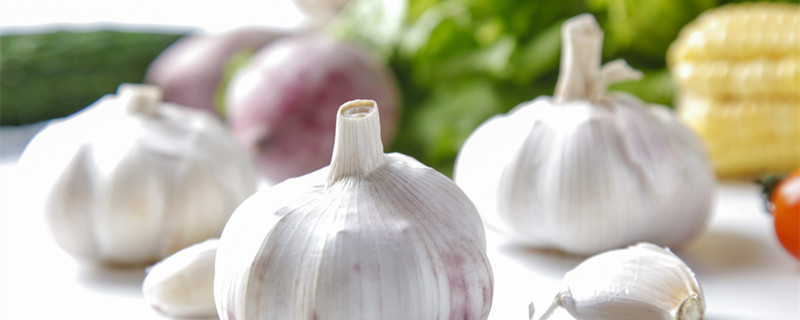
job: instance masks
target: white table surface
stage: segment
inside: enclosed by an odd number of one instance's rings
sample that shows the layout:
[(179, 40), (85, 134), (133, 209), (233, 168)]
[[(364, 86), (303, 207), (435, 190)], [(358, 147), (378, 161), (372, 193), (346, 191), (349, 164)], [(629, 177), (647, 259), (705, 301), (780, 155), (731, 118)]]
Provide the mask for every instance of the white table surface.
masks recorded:
[[(0, 319), (85, 319), (152, 320), (163, 319), (144, 302), (141, 291), (141, 284), (145, 274), (142, 269), (115, 270), (103, 269), (79, 263), (59, 249), (45, 229), (39, 204), (33, 202), (24, 189), (26, 178), (16, 169), (16, 158), (27, 139), (39, 126), (17, 128), (7, 127), (0, 129), (0, 256)], [(708, 320), (800, 320), (800, 263), (783, 251), (774, 235), (771, 216), (763, 212), (758, 187), (749, 183), (724, 183), (719, 186), (715, 207), (709, 228), (690, 245), (677, 253), (695, 272), (706, 296)], [(544, 311), (560, 288), (560, 281), (564, 273), (579, 263), (581, 258), (531, 250), (510, 242), (491, 230), (487, 230), (488, 254), (494, 271), (495, 289), (490, 320), (527, 320), (528, 304), (532, 301), (540, 312)], [(553, 319), (572, 319), (567, 313), (560, 310)]]
[[(16, 159), (36, 126), (18, 128), (10, 127), (0, 128), (0, 319), (101, 319), (136, 320), (163, 319), (147, 306), (142, 297), (140, 285), (144, 276), (144, 270), (106, 270), (79, 264), (57, 247), (45, 229), (40, 210), (23, 191), (26, 178), (16, 170)], [(774, 235), (771, 217), (763, 212), (757, 186), (749, 183), (724, 183), (719, 186), (711, 223), (707, 231), (686, 248), (676, 253), (696, 272), (705, 293), (708, 307), (706, 320), (800, 320), (800, 263), (783, 251)], [(121, 28), (144, 24), (157, 29), (199, 29), (220, 32), (246, 23), (291, 28), (302, 24), (300, 13), (287, 1), (257, 1), (231, 0), (220, 2), (177, 0), (166, 1), (144, 0), (133, 2), (75, 0), (71, 1), (40, 0), (0, 0), (0, 32), (36, 31), (68, 24), (72, 27), (98, 27), (96, 23)], [(580, 262), (579, 258), (531, 250), (506, 241), (502, 236), (487, 230), (489, 257), (494, 271), (495, 289), (490, 320), (527, 320), (528, 304), (533, 301), (540, 313), (546, 308), (560, 288), (559, 283), (563, 274)], [(572, 319), (565, 312), (560, 311), (552, 319)]]

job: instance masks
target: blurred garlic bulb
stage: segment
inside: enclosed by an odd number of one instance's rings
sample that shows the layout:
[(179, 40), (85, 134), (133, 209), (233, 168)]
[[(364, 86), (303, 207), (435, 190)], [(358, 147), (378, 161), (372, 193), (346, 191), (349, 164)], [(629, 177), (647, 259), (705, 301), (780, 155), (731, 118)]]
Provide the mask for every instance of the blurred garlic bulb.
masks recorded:
[(566, 309), (572, 316), (579, 320), (643, 320), (703, 320), (706, 307), (702, 290), (693, 273), (683, 261), (667, 249), (648, 243), (641, 243), (630, 247), (609, 251), (591, 257), (564, 275), (565, 289), (559, 293), (547, 311), (542, 315), (541, 320), (547, 319), (559, 307)]
[(474, 206), (460, 189), (447, 177), (406, 155), (383, 153), (377, 104), (370, 100), (354, 100), (342, 105), (338, 111), (334, 150), (330, 165), (306, 175), (284, 181), (250, 197), (235, 211), (222, 233), (216, 259), (215, 298), (221, 319), (467, 319), (487, 319), (493, 292), (493, 277), (486, 254), (484, 229)]
[(28, 174), (34, 192), (41, 195), (49, 228), (57, 243), (70, 254), (89, 261), (111, 264), (143, 265), (155, 262), (182, 248), (209, 238), (218, 237), (228, 218), (238, 204), (255, 191), (258, 176), (246, 153), (240, 149), (222, 122), (210, 113), (161, 102), (161, 90), (155, 86), (122, 84), (115, 95), (107, 95), (83, 110), (67, 118), (53, 121), (32, 139), (20, 159), (20, 167)]
[(561, 70), (554, 97), (541, 97), (518, 106), (508, 114), (495, 116), (478, 127), (466, 141), (457, 158), (454, 175), (456, 183), (471, 197), (488, 225), (498, 228), (517, 240), (536, 247), (551, 247), (572, 253), (586, 255), (645, 241), (678, 248), (704, 229), (710, 212), (715, 181), (706, 153), (699, 139), (665, 107), (647, 104), (629, 94), (605, 92), (609, 84), (639, 77), (640, 73), (619, 59), (600, 67), (602, 32), (592, 16), (585, 14), (567, 20), (562, 27), (563, 46)]
[(144, 298), (153, 309), (168, 317), (175, 318), (216, 319), (217, 315), (214, 302), (213, 289), (214, 268), (218, 239), (210, 239), (183, 249), (166, 258), (148, 269), (142, 288)]
[(297, 6), (309, 19), (309, 23), (313, 26), (323, 26), (329, 22), (347, 5), (350, 0), (294, 0), (294, 2)]

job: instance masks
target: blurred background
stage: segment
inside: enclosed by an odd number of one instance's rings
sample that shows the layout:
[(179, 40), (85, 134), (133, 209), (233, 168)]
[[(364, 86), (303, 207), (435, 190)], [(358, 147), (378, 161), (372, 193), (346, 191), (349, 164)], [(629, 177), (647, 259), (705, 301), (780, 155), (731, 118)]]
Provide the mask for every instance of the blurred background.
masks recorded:
[(114, 92), (121, 82), (143, 82), (147, 67), (158, 54), (179, 38), (189, 34), (224, 31), (246, 26), (257, 26), (293, 32), (312, 29), (321, 30), (343, 40), (357, 42), (376, 54), (398, 80), (403, 109), (399, 130), (389, 149), (406, 153), (449, 175), (456, 153), (466, 137), (479, 124), (492, 115), (507, 111), (521, 102), (552, 94), (557, 76), (560, 50), (559, 26), (564, 19), (585, 12), (594, 13), (605, 32), (604, 61), (622, 57), (645, 74), (644, 80), (616, 85), (611, 89), (628, 91), (649, 102), (672, 106), (675, 90), (666, 67), (666, 51), (682, 27), (706, 10), (737, 1), (717, 0), (584, 0), (546, 1), (478, 0), (413, 0), (353, 1), (342, 11), (345, 0), (249, 1), (237, 0), (220, 3), (198, 3), (190, 1), (139, 1), (132, 3), (88, 1), (3, 0), (0, 4), (0, 33), (2, 37), (0, 92), (0, 123), (3, 127), (24, 125), (71, 114), (106, 94)]

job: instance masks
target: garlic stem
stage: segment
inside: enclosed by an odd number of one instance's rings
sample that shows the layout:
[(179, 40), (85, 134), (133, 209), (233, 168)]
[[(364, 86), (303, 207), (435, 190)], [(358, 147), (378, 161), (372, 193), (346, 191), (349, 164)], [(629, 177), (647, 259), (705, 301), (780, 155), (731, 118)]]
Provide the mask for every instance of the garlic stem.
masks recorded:
[(328, 181), (328, 186), (342, 179), (355, 176), (364, 178), (386, 161), (381, 140), (379, 114), (376, 101), (371, 100), (353, 100), (342, 105), (339, 109), (337, 115), (336, 131)]
[(132, 84), (126, 83), (120, 85), (117, 91), (118, 98), (122, 100), (128, 112), (131, 114), (154, 115), (161, 102), (163, 93), (159, 87), (150, 85)]
[(598, 80), (602, 51), (603, 34), (593, 17), (588, 14), (583, 14), (565, 21), (562, 27), (562, 56), (560, 64), (560, 70), (554, 96), (556, 101), (560, 103), (572, 100), (588, 98), (595, 84)]
[(597, 101), (603, 97), (608, 85), (619, 82), (638, 79), (642, 77), (642, 73), (632, 68), (621, 60), (614, 61), (601, 68), (603, 33), (592, 14), (583, 14), (566, 20), (562, 28), (562, 56), (559, 75), (554, 96), (555, 102), (560, 103), (574, 100), (587, 99), (591, 101)]

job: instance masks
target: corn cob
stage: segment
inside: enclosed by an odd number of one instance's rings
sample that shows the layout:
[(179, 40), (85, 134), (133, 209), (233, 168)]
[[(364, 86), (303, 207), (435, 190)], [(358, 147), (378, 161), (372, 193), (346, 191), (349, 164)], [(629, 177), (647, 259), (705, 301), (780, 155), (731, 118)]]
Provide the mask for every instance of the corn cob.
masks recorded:
[(797, 167), (800, 162), (800, 99), (784, 98), (756, 99), (740, 99), (728, 100), (698, 95), (682, 95), (679, 101), (681, 108), (679, 114), (693, 130), (703, 137), (718, 175), (725, 177), (755, 176), (767, 172), (780, 172)]
[(800, 28), (800, 6), (788, 3), (743, 3), (732, 5), (725, 5), (706, 12), (684, 27), (675, 43), (670, 48), (668, 54), (668, 62), (673, 63), (679, 61), (713, 60), (724, 59), (740, 60), (755, 57), (768, 56), (779, 57), (794, 54), (800, 54), (800, 38), (798, 38), (798, 28)]
[(678, 89), (676, 107), (681, 117), (705, 140), (717, 174), (722, 178), (736, 178), (751, 177), (770, 172), (784, 172), (800, 167), (800, 5), (784, 3), (748, 3), (726, 5), (706, 12), (684, 28), (667, 53), (668, 66)]
[(736, 61), (718, 60), (681, 62), (676, 64), (673, 69), (673, 78), (687, 88), (696, 93), (725, 96), (762, 97), (772, 97), (776, 96), (789, 97), (800, 97), (800, 54), (793, 54), (778, 58), (754, 58)]

